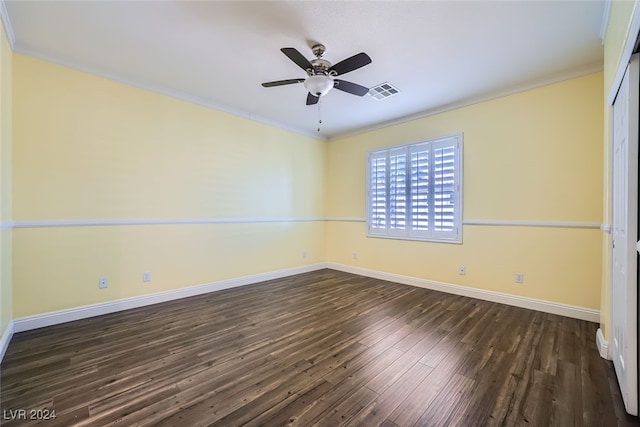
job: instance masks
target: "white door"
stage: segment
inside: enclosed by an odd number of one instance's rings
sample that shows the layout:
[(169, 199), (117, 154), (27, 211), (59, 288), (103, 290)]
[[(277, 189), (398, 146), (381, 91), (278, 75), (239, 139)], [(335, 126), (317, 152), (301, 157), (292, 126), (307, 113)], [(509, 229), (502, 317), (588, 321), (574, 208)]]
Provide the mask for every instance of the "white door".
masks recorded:
[(638, 55), (634, 55), (626, 71), (613, 107), (613, 157), (612, 230), (613, 234), (612, 275), (612, 299), (611, 303), (612, 323), (612, 358), (627, 413), (638, 415), (637, 360), (637, 262), (638, 253), (636, 249), (638, 226), (638, 134), (639, 59)]

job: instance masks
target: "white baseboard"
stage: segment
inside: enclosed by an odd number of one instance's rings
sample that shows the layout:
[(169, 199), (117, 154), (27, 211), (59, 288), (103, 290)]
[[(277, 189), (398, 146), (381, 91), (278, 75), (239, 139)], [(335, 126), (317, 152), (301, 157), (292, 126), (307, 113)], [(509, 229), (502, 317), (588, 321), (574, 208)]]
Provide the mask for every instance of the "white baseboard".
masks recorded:
[(3, 359), (9, 344), (13, 336), (14, 332), (14, 322), (10, 321), (8, 326), (5, 330), (0, 337), (0, 364)]
[(84, 306), (14, 319), (12, 332), (20, 332), (111, 313), (184, 298), (222, 290), (290, 276), (326, 268), (326, 263), (317, 263), (308, 265), (252, 275), (172, 290)]
[[(433, 290), (515, 306), (595, 322), (600, 322), (600, 313), (596, 310), (580, 307), (467, 287), (418, 278), (334, 263), (320, 263), (252, 275), (145, 295), (46, 313), (14, 319), (0, 339), (0, 357), (4, 354), (13, 334), (34, 329), (150, 305), (256, 283), (290, 276), (326, 268)], [(607, 344), (602, 337), (598, 345), (603, 344), (605, 349)]]
[(596, 337), (596, 343), (599, 353), (600, 356), (605, 359), (610, 360), (608, 346), (608, 341), (604, 339), (604, 336), (602, 331), (599, 327), (597, 330)]
[(600, 311), (592, 309), (542, 300), (497, 292), (473, 288), (391, 273), (373, 270), (329, 262), (327, 268), (350, 273), (409, 285), (488, 301), (555, 314), (587, 321), (600, 323)]

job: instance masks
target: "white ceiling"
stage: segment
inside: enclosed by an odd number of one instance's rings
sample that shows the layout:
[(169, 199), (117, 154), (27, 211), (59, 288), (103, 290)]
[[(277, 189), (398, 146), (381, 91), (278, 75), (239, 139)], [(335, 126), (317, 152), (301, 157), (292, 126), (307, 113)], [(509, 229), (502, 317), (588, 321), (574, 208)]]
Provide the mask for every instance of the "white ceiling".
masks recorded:
[[(306, 134), (330, 139), (395, 122), (603, 69), (603, 53), (600, 34), (605, 6), (604, 1), (357, 1), (257, 1), (4, 1), (15, 52), (20, 52)], [(304, 77), (306, 73), (279, 51), (281, 47), (295, 47), (308, 58), (313, 58), (310, 47), (318, 41), (326, 45), (325, 58), (334, 64), (364, 50), (374, 62), (339, 78), (370, 87), (388, 80), (402, 91), (399, 95), (380, 101), (367, 95), (361, 98), (334, 89), (321, 100), (322, 131), (317, 132), (318, 107), (305, 105), (306, 92), (302, 84), (265, 88), (260, 83), (268, 81)]]

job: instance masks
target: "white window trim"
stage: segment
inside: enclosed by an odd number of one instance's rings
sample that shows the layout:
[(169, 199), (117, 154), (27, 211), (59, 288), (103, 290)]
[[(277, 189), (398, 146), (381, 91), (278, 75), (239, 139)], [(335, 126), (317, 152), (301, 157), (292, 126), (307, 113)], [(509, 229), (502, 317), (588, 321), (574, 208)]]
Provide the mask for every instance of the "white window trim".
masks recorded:
[[(366, 181), (366, 219), (367, 237), (432, 242), (462, 244), (463, 182), (463, 133), (459, 133), (430, 139), (372, 150), (367, 153)], [(376, 157), (382, 157), (385, 152), (387, 160), (392, 151), (405, 148), (409, 154), (415, 147), (426, 144), (430, 144), (432, 153), (434, 146), (451, 146), (453, 142), (457, 148), (454, 165), (455, 170), (454, 183), (455, 188), (454, 201), (456, 208), (454, 212), (454, 231), (449, 233), (435, 232), (424, 232), (417, 230), (410, 230), (408, 226), (405, 230), (397, 230), (372, 228), (371, 220), (372, 216), (371, 189), (371, 158)], [(388, 204), (389, 186), (388, 173), (386, 178), (387, 188), (386, 196)], [(407, 225), (410, 221), (410, 215), (407, 215)], [(389, 219), (387, 215), (387, 227)], [(431, 227), (433, 223), (430, 219)]]

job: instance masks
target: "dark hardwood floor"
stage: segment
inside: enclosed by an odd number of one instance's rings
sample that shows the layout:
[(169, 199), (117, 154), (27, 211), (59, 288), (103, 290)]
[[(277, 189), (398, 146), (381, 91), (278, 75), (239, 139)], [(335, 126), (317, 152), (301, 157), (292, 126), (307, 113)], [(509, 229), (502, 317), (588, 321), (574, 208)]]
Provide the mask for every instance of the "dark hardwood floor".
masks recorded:
[[(611, 363), (600, 358), (594, 345), (597, 324), (328, 270), (321, 271), (16, 334), (1, 366), (1, 393), (2, 425), (89, 426), (117, 425), (202, 426), (264, 425), (331, 426), (345, 425), (382, 426), (473, 426), (477, 425), (594, 426), (637, 425), (638, 419), (625, 415)], [(44, 417), (55, 409), (55, 420), (18, 420), (24, 409), (26, 416)]]

